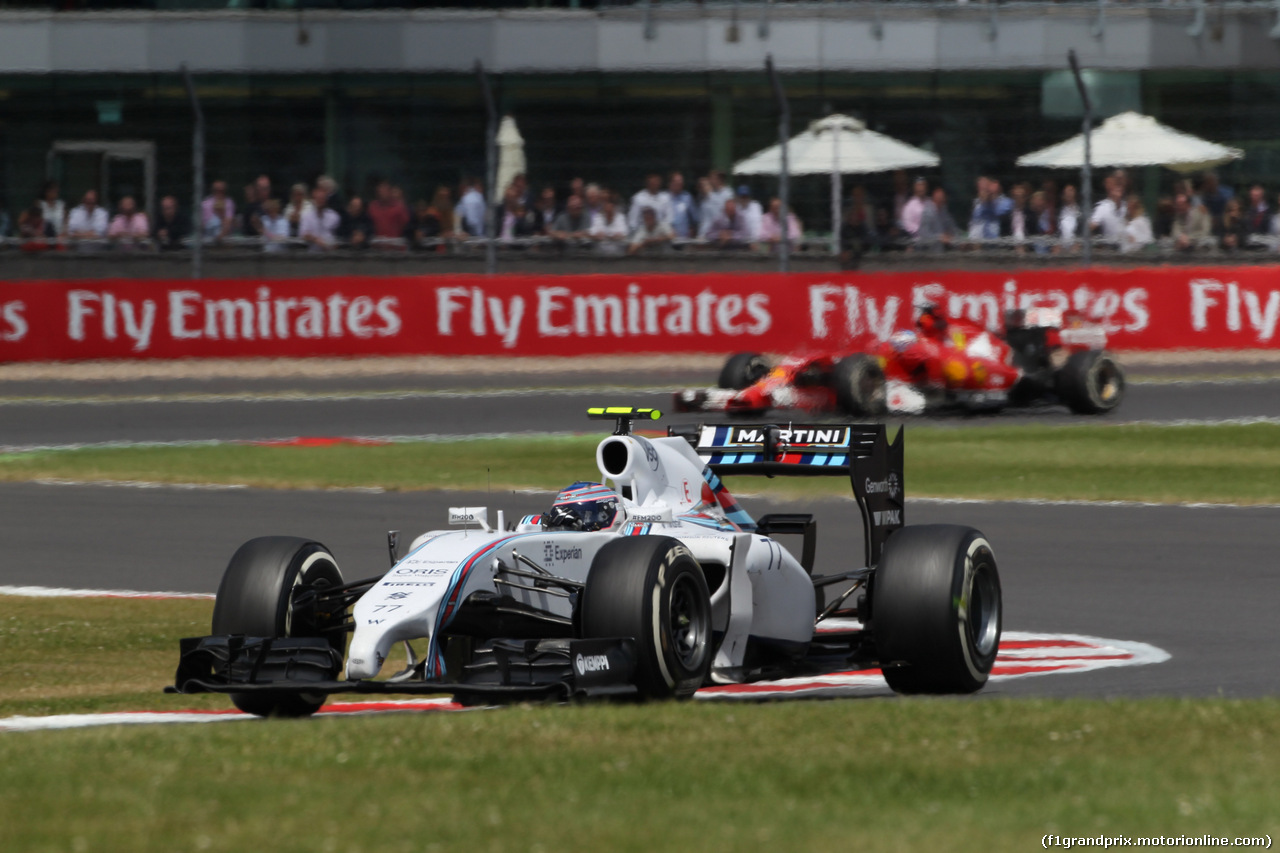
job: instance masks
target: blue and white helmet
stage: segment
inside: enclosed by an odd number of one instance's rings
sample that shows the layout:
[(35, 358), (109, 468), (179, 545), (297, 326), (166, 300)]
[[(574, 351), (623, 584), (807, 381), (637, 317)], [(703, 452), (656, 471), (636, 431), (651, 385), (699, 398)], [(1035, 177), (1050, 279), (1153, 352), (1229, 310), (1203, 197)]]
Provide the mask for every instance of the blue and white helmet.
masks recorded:
[(613, 525), (618, 516), (619, 502), (616, 494), (602, 484), (580, 481), (569, 486), (559, 492), (550, 510), (542, 514), (541, 520), (542, 528), (550, 530), (568, 530), (595, 531), (607, 529)]

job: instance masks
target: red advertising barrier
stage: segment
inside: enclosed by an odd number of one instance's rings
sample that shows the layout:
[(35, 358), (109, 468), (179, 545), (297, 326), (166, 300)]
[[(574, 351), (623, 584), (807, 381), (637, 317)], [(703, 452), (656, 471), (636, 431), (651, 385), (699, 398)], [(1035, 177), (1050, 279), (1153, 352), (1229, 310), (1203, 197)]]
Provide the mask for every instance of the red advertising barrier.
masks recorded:
[(1265, 267), (1170, 268), (1019, 271), (721, 275), (670, 275), (339, 277), (292, 280), (117, 280), (78, 282), (0, 283), (0, 361), (142, 358), (444, 354), (473, 355), (584, 355), (618, 353), (721, 353), (736, 350), (788, 351), (809, 348), (856, 348), (884, 338), (912, 321), (913, 306), (928, 300), (994, 328), (1009, 307), (1047, 306), (1076, 309), (1107, 324), (1114, 349), (1274, 348), (1280, 311), (1280, 279)]

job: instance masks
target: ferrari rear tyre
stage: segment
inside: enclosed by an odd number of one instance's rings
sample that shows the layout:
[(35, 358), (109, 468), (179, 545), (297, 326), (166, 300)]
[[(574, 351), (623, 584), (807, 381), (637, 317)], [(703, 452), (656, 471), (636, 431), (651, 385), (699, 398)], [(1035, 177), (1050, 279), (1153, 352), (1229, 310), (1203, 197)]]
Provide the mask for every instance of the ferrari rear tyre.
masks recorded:
[(1104, 414), (1116, 408), (1122, 400), (1125, 392), (1125, 378), (1122, 369), (1107, 352), (1099, 350), (1090, 350), (1073, 353), (1057, 374), (1057, 392), (1062, 401), (1076, 414)]
[[(331, 624), (316, 624), (299, 613), (296, 620), (292, 604), (294, 589), (305, 584), (323, 588), (341, 586), (343, 580), (335, 559), (321, 543), (295, 537), (270, 536), (257, 538), (244, 543), (233, 556), (223, 576), (216, 598), (212, 622), (212, 635), (241, 634), (256, 637), (326, 637), (340, 655), (344, 650), (346, 638), (345, 631)], [(325, 694), (273, 693), (230, 694), (233, 702), (241, 711), (259, 716), (301, 717), (315, 713), (327, 698)]]
[(758, 353), (745, 352), (735, 354), (729, 357), (722, 369), (717, 384), (720, 388), (736, 390), (741, 390), (749, 387), (757, 382), (768, 373), (769, 365), (765, 358)]
[(886, 379), (879, 360), (872, 356), (863, 354), (846, 357), (834, 365), (833, 380), (837, 404), (846, 413), (857, 416), (884, 414), (887, 410)]
[(637, 643), (637, 664), (634, 683), (642, 699), (688, 699), (705, 681), (712, 661), (710, 597), (702, 568), (683, 544), (673, 538), (657, 536), (623, 537), (607, 544), (596, 554), (583, 591), (580, 607), (582, 637), (587, 638), (632, 637)]
[(893, 690), (900, 693), (972, 693), (985, 686), (996, 659), (1002, 627), (1002, 605), (1000, 581), (992, 549), (982, 533), (972, 528), (952, 525), (923, 525), (902, 528), (889, 536), (871, 583), (871, 628), (885, 679)]

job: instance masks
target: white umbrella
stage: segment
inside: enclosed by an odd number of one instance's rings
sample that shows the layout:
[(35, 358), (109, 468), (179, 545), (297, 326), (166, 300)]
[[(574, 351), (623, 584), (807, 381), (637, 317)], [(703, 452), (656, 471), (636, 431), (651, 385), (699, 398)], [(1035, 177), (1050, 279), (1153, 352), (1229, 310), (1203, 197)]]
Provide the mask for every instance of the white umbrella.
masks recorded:
[[(938, 155), (868, 129), (863, 122), (845, 115), (834, 114), (810, 124), (808, 129), (789, 140), (787, 147), (789, 173), (793, 175), (830, 174), (832, 183), (833, 251), (838, 251), (842, 174), (865, 174), (912, 168), (935, 167), (939, 162)], [(775, 175), (780, 173), (782, 146), (777, 143), (741, 161), (734, 166), (733, 173), (740, 175)]]
[[(1193, 172), (1244, 157), (1241, 150), (1217, 144), (1163, 125), (1151, 117), (1130, 111), (1109, 118), (1091, 133), (1091, 163), (1095, 165), (1120, 167), (1163, 166), (1181, 172)], [(1084, 158), (1084, 141), (1082, 133), (1065, 141), (1022, 156), (1016, 161), (1018, 166), (1050, 168), (1081, 168)]]
[(512, 116), (503, 116), (496, 139), (498, 148), (498, 164), (495, 191), (497, 195), (496, 203), (500, 204), (506, 189), (516, 175), (526, 172), (526, 160), (524, 150), (524, 141)]

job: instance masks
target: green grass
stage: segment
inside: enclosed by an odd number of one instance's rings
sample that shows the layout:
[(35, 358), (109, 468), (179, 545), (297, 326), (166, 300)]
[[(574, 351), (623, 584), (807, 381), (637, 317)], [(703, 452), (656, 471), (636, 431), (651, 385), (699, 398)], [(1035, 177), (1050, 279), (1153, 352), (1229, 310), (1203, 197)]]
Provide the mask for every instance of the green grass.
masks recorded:
[[(957, 428), (910, 426), (907, 431), (906, 479), (908, 495), (1007, 499), (1022, 498), (1176, 502), (1195, 501), (1248, 504), (1280, 502), (1280, 424), (1195, 426), (1091, 425), (1028, 425)], [(377, 487), (392, 490), (451, 489), (553, 489), (577, 479), (598, 477), (593, 460), (599, 435), (441, 441), (370, 446), (289, 447), (228, 444), (91, 449), (0, 455), (0, 480), (63, 479), (233, 483), (265, 488)], [(730, 478), (729, 488), (742, 493), (762, 492), (785, 496), (849, 494), (848, 484), (838, 479)]]
[[(7, 851), (429, 851), (625, 851), (1030, 850), (1043, 835), (1276, 835), (1280, 779), (1280, 700), (1011, 700), (978, 698), (932, 700), (889, 698), (737, 704), (688, 703), (515, 707), (493, 711), (166, 726), (123, 726), (0, 735), (0, 850)], [(231, 707), (226, 696), (173, 696), (160, 693), (175, 668), (178, 638), (207, 631), (211, 601), (0, 598), (0, 715)]]
[(697, 703), (636, 706), (514, 707), (502, 711), (161, 727), (124, 727), (0, 736), (0, 845), (6, 850), (211, 851), (624, 851), (1032, 850), (1044, 835), (1275, 835), (1280, 781), (1273, 758), (1280, 750), (1280, 705), (1275, 701), (995, 701), (874, 699), (725, 706)]

